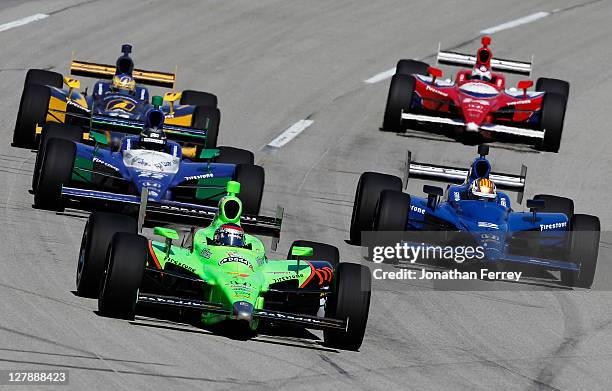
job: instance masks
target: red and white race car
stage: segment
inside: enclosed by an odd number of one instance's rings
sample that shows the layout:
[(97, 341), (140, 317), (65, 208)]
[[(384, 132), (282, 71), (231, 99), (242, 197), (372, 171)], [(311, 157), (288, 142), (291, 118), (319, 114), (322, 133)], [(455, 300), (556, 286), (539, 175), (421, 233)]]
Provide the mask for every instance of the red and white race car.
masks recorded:
[(442, 71), (423, 62), (414, 60), (400, 60), (397, 65), (396, 72), (391, 81), (384, 117), (383, 131), (402, 131), (409, 121), (450, 126), (460, 135), (468, 133), (479, 134), (486, 142), (504, 136), (528, 138), (528, 143), (546, 151), (558, 152), (561, 140), (567, 101), (569, 93), (569, 83), (558, 79), (538, 78), (534, 91), (527, 91), (533, 84), (533, 80), (521, 80), (515, 88), (506, 88), (506, 80), (502, 72), (526, 75), (531, 75), (532, 63), (493, 58), (490, 48), (491, 38), (485, 35), (475, 56), (452, 52), (438, 51), (437, 62), (441, 64), (468, 67), (473, 69), (458, 71), (454, 82), (442, 79)]

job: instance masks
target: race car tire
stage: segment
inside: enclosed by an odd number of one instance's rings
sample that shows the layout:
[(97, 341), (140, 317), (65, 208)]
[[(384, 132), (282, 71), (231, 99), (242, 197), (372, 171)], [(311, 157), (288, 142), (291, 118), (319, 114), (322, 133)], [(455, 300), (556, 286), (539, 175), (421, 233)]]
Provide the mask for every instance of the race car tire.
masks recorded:
[(540, 148), (545, 151), (550, 152), (558, 152), (560, 146), (566, 109), (566, 100), (564, 96), (556, 93), (547, 93), (544, 98), (542, 105), (540, 127), (545, 132), (544, 137), (541, 143)]
[(396, 75), (400, 74), (405, 75), (414, 75), (412, 74), (429, 75), (429, 64), (424, 62), (410, 59), (402, 59), (397, 62), (396, 68)]
[(411, 201), (410, 195), (397, 190), (384, 190), (381, 193), (376, 206), (374, 220), (374, 231), (404, 231), (407, 225)]
[(28, 148), (36, 148), (36, 125), (41, 126), (45, 124), (50, 97), (50, 92), (48, 87), (36, 84), (27, 84), (24, 88), (21, 98), (14, 131), (12, 145), (17, 147)]
[(27, 73), (25, 78), (24, 87), (30, 84), (34, 84), (45, 85), (58, 88), (63, 88), (63, 75), (59, 73), (51, 71), (39, 69), (30, 69)]
[(334, 273), (332, 285), (332, 292), (329, 296), (325, 306), (325, 316), (337, 319), (349, 320), (347, 330), (324, 330), (324, 343), (331, 347), (347, 350), (359, 350), (364, 337), (369, 311), (371, 292), (371, 272), (366, 266), (353, 263), (344, 263), (339, 263)]
[(237, 164), (234, 175), (234, 180), (238, 181), (241, 185), (241, 190), (238, 196), (242, 202), (243, 214), (252, 215), (259, 215), (265, 182), (265, 172), (262, 166), (251, 164)]
[(574, 214), (571, 220), (572, 241), (571, 256), (572, 260), (578, 262), (580, 266), (580, 270), (576, 272), (565, 270), (561, 270), (561, 282), (563, 285), (583, 288), (590, 288), (593, 284), (596, 268), (599, 248), (600, 234), (600, 221), (598, 217), (584, 214)]
[(209, 106), (196, 106), (196, 107), (192, 115), (192, 127), (198, 129), (206, 129), (207, 131), (206, 148), (216, 148), (218, 136), (220, 120), (220, 112), (217, 108)]
[(313, 255), (309, 257), (300, 257), (300, 260), (311, 261), (309, 260), (322, 261), (326, 261), (330, 263), (335, 270), (340, 261), (340, 257), (338, 248), (334, 246), (328, 244), (304, 240), (297, 240), (292, 243), (288, 253), (287, 259), (297, 259), (297, 257), (291, 255), (292, 248), (297, 246), (302, 247), (311, 247), (313, 250)]
[(218, 100), (216, 95), (206, 92), (202, 92), (194, 90), (186, 90), (181, 93), (180, 103), (181, 105), (208, 106), (214, 108), (218, 108)]
[(76, 291), (79, 296), (94, 298), (98, 297), (106, 259), (106, 253), (114, 234), (119, 232), (123, 232), (137, 234), (137, 222), (133, 217), (115, 213), (108, 213), (95, 211), (89, 216), (83, 233), (77, 266), (76, 281)]
[(72, 141), (54, 138), (47, 143), (42, 160), (37, 188), (34, 197), (34, 204), (36, 208), (50, 210), (63, 211), (64, 207), (61, 196), (62, 185), (68, 183), (71, 179), (76, 153), (76, 145)]
[(402, 112), (409, 112), (412, 101), (412, 97), (414, 93), (416, 82), (413, 76), (400, 74), (392, 76), (387, 101), (384, 114), (382, 130), (387, 131), (399, 131), (403, 130), (402, 125), (402, 120), (401, 116)]
[(253, 152), (246, 150), (238, 148), (232, 147), (220, 146), (218, 148), (220, 152), (219, 156), (216, 157), (214, 161), (217, 163), (242, 164), (254, 164), (255, 160)]
[(398, 177), (390, 175), (372, 172), (365, 172), (360, 177), (355, 194), (350, 227), (350, 241), (354, 244), (361, 245), (361, 231), (371, 231), (373, 227), (375, 210), (380, 194), (384, 190), (396, 190), (401, 191), (402, 187), (402, 180)]
[(545, 200), (545, 207), (539, 212), (550, 213), (562, 213), (566, 215), (570, 221), (574, 213), (574, 204), (573, 200), (568, 198), (552, 195), (543, 194), (539, 194), (534, 196), (535, 200)]
[(38, 151), (36, 156), (32, 179), (32, 188), (35, 192), (38, 182), (40, 167), (45, 148), (48, 142), (52, 138), (58, 138), (77, 142), (82, 140), (83, 136), (83, 132), (80, 127), (67, 125), (53, 122), (54, 123), (48, 123), (44, 125), (40, 136)]
[(148, 255), (147, 250), (148, 240), (139, 234), (119, 232), (113, 235), (110, 245), (106, 253), (106, 261), (102, 283), (98, 299), (98, 311), (104, 316), (130, 320), (134, 319), (137, 296), (141, 284)]
[(554, 93), (559, 94), (564, 96), (567, 102), (569, 95), (570, 86), (569, 82), (562, 80), (551, 78), (537, 78), (535, 90), (539, 92)]

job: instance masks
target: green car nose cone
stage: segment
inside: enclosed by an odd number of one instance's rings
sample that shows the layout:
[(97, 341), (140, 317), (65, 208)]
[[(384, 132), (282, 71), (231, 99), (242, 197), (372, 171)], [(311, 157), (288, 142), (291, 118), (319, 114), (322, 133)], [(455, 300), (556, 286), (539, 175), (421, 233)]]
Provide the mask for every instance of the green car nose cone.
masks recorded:
[(160, 96), (156, 95), (152, 97), (152, 105), (157, 108), (161, 107), (163, 103), (163, 98)]

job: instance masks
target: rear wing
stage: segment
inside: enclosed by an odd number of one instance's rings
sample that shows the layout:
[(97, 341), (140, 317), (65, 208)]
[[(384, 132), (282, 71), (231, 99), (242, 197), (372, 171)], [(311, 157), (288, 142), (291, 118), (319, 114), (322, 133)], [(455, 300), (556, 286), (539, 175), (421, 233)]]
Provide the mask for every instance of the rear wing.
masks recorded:
[[(533, 56), (530, 62), (494, 58), (490, 59), (490, 63), (492, 70), (496, 71), (530, 76), (532, 71)], [(476, 63), (477, 60), (475, 55), (465, 54), (447, 51), (441, 51), (439, 48), (437, 55), (437, 63), (445, 65), (468, 67), (473, 67)]]
[[(407, 186), (409, 178), (421, 179), (456, 184), (463, 184), (469, 176), (469, 169), (455, 167), (416, 162), (412, 161), (412, 155), (411, 151), (407, 151), (407, 156), (404, 175), (404, 185)], [(490, 172), (489, 177), (499, 189), (517, 192), (517, 202), (520, 204), (523, 198), (526, 182), (527, 166), (522, 165), (520, 175), (512, 174)]]
[[(73, 123), (74, 125), (84, 127), (89, 131), (98, 131), (103, 132), (108, 131), (133, 135), (139, 135), (142, 131), (145, 125), (144, 121), (135, 120), (96, 114), (91, 116), (78, 113), (73, 113), (54, 109), (50, 109), (49, 114), (59, 114), (81, 120)], [(179, 142), (195, 144), (205, 145), (208, 135), (207, 129), (200, 129), (167, 124), (163, 123), (163, 127), (168, 139)], [(207, 119), (207, 127), (209, 121)]]
[[(72, 60), (70, 68), (71, 75), (103, 79), (112, 79), (116, 72), (116, 67), (112, 65), (93, 63), (76, 60)], [(168, 88), (174, 88), (176, 77), (175, 73), (158, 72), (138, 69), (134, 69), (132, 75), (137, 83)]]
[[(204, 226), (210, 223), (215, 217), (218, 211), (218, 207), (200, 205), (167, 200), (158, 203), (148, 201), (148, 189), (144, 187), (141, 196), (124, 194), (62, 186), (61, 194), (65, 199), (89, 204), (98, 202), (102, 205), (109, 203), (117, 205), (132, 205), (138, 208), (138, 226), (140, 232), (145, 223), (158, 223), (188, 226)], [(241, 226), (249, 233), (272, 237), (271, 248), (276, 250), (280, 237), (284, 209), (278, 206), (274, 217), (249, 215), (241, 215)]]
[[(108, 131), (137, 135), (141, 133), (145, 125), (144, 121), (133, 120), (116, 117), (100, 115), (92, 115), (90, 119), (90, 126), (91, 130)], [(180, 142), (200, 144), (205, 144), (207, 137), (207, 130), (167, 124), (163, 123), (163, 129), (169, 139)]]
[[(174, 202), (165, 202), (160, 204), (147, 204), (145, 212), (145, 220), (150, 222), (167, 223), (189, 226), (204, 226), (212, 221), (215, 217), (218, 207), (204, 206)], [(277, 206), (276, 212), (274, 217), (269, 216), (241, 215), (240, 224), (247, 233), (271, 237), (272, 241), (271, 246), (272, 250), (276, 250), (280, 237), (282, 222), (284, 211), (283, 207)]]

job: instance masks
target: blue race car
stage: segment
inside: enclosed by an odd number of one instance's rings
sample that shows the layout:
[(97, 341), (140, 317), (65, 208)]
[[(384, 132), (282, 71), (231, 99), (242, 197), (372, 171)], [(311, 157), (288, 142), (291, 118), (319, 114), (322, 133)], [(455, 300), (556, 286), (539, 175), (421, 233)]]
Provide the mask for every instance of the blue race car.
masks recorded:
[(445, 191), (440, 187), (425, 185), (423, 190), (427, 197), (412, 196), (402, 192), (402, 179), (381, 173), (367, 172), (361, 175), (356, 192), (350, 231), (352, 243), (361, 244), (363, 231), (444, 232), (442, 236), (450, 243), (456, 238), (461, 237), (464, 243), (467, 237), (472, 244), (484, 248), (484, 262), (530, 265), (544, 269), (560, 271), (561, 281), (564, 285), (590, 288), (593, 282), (599, 249), (600, 225), (598, 217), (584, 214), (575, 214), (573, 201), (567, 198), (550, 195), (537, 195), (526, 203), (531, 212), (519, 212), (512, 209), (509, 196), (497, 189), (518, 191), (518, 203), (522, 201), (527, 169), (524, 165), (520, 175), (493, 173), (487, 156), (489, 147), (481, 144), (478, 151), (479, 155), (468, 169), (412, 162), (410, 151), (407, 160), (404, 182), (410, 177), (451, 183)]
[(143, 201), (153, 204), (176, 208), (207, 205), (214, 205), (224, 194), (227, 182), (232, 179), (243, 183), (243, 206), (245, 215), (258, 215), (260, 207), (265, 178), (263, 168), (254, 164), (254, 157), (252, 152), (229, 147), (202, 150), (197, 162), (183, 158), (181, 145), (167, 138), (166, 130), (197, 131), (164, 124), (164, 114), (160, 108), (161, 97), (153, 97), (154, 107), (147, 111), (144, 124), (139, 136), (125, 136), (116, 148), (108, 147), (106, 135), (92, 130), (87, 143), (52, 137), (38, 153), (39, 169), (34, 174), (34, 205), (41, 209), (62, 210), (67, 206), (79, 209), (113, 208), (122, 210), (129, 205), (139, 206)]
[[(72, 75), (99, 78), (91, 90), (80, 91), (80, 81), (52, 71), (37, 69), (31, 69), (27, 72), (13, 136), (13, 146), (35, 149), (43, 142), (42, 132), (45, 124), (60, 125), (62, 132), (81, 136), (94, 121), (109, 126), (109, 119), (143, 122), (145, 114), (152, 106), (146, 85), (174, 88), (176, 74), (150, 71), (134, 68), (134, 63), (130, 55), (132, 47), (126, 44), (122, 46), (122, 55), (116, 60), (116, 66), (72, 60), (70, 70)], [(217, 97), (211, 93), (190, 90), (179, 92), (167, 92), (164, 96), (164, 100), (169, 103), (161, 108), (166, 115), (166, 124), (207, 130), (206, 146), (213, 149), (216, 145), (220, 118), (220, 113), (217, 107)], [(118, 122), (103, 129), (109, 140), (129, 133), (135, 129)], [(187, 137), (186, 142), (193, 141)]]

